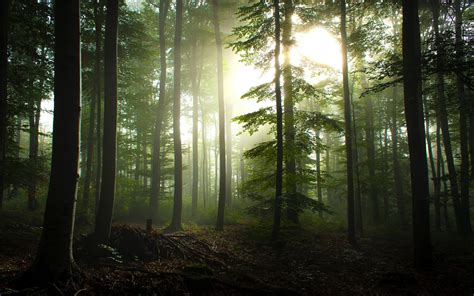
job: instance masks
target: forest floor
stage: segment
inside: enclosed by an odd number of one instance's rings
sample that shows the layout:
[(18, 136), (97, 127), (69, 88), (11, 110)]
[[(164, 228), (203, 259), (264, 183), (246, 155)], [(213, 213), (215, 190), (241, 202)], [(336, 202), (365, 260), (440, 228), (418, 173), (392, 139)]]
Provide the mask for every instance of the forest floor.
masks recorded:
[(8, 284), (32, 263), (41, 231), (38, 225), (19, 223), (17, 219), (0, 216), (0, 295), (142, 295), (474, 295), (474, 239), (440, 236), (434, 239), (434, 265), (431, 271), (419, 273), (413, 270), (411, 256), (410, 240), (380, 235), (361, 238), (357, 249), (347, 245), (345, 233), (319, 233), (303, 229), (286, 229), (282, 240), (275, 245), (267, 242), (267, 232), (261, 226), (249, 225), (228, 225), (225, 231), (217, 232), (209, 227), (190, 227), (185, 231), (166, 235), (159, 229), (149, 234), (137, 226), (123, 224), (112, 227), (111, 245), (91, 254), (86, 247), (88, 238), (82, 235), (75, 241), (75, 258), (81, 270), (80, 281), (59, 283), (43, 288), (32, 288), (20, 290)]

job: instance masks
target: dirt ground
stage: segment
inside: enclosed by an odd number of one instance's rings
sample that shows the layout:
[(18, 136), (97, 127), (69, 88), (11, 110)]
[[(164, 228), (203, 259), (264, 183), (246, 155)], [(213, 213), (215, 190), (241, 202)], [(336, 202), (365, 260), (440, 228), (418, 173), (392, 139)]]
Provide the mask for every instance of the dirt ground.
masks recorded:
[(22, 289), (12, 287), (9, 283), (31, 264), (41, 231), (40, 227), (8, 220), (0, 223), (0, 295), (203, 295), (474, 295), (474, 239), (443, 236), (433, 238), (434, 264), (432, 271), (420, 273), (414, 271), (411, 262), (411, 246), (409, 240), (384, 236), (374, 236), (362, 238), (358, 248), (352, 248), (347, 244), (344, 233), (330, 233), (318, 234), (313, 231), (298, 229), (287, 230), (285, 239), (275, 244), (268, 244), (263, 230), (249, 225), (239, 225), (227, 226), (225, 231), (217, 232), (208, 227), (194, 227), (182, 232), (164, 235), (160, 229), (148, 234), (140, 227), (123, 224), (113, 226), (110, 247), (105, 246), (98, 252), (91, 253), (87, 247), (88, 237), (80, 236), (75, 241), (75, 259), (81, 271), (79, 280), (51, 285), (47, 287)]

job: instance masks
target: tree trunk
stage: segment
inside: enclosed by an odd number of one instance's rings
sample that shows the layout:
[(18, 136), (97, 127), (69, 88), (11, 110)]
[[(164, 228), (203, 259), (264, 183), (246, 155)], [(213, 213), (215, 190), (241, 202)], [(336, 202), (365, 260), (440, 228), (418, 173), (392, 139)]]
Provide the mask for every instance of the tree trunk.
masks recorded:
[(403, 0), (403, 69), (405, 113), (407, 128), (410, 159), (411, 184), (413, 204), (413, 228), (414, 250), (414, 261), (416, 269), (423, 269), (428, 268), (431, 264), (431, 251), (430, 236), (429, 213), (429, 198), (428, 175), (427, 161), (425, 145), (425, 135), (423, 115), (421, 80), (421, 62), (420, 35), (418, 13), (418, 4), (417, 0)]
[(218, 209), (216, 227), (217, 230), (222, 230), (224, 225), (224, 214), (226, 201), (226, 158), (225, 135), (225, 112), (224, 93), (223, 70), (223, 58), (222, 45), (219, 21), (219, 8), (217, 0), (212, 0), (213, 16), (213, 21), (217, 51), (217, 67), (218, 89), (219, 120), (219, 159), (220, 163), (219, 186), (219, 194)]
[(295, 140), (294, 113), (294, 100), (292, 90), (292, 70), (290, 58), (290, 54), (292, 45), (292, 18), (294, 11), (293, 0), (284, 0), (284, 20), (281, 26), (283, 62), (282, 69), (283, 85), (284, 133), (286, 181), (287, 205), (287, 216), (289, 220), (295, 223), (298, 223), (298, 207), (296, 199), (296, 183), (297, 175), (296, 177)]
[(95, 227), (96, 242), (106, 244), (109, 239), (115, 195), (116, 172), (117, 120), (117, 48), (118, 0), (107, 0), (106, 27), (104, 49), (104, 72), (105, 76), (104, 95), (104, 124), (103, 147), (103, 156), (102, 173), (101, 192)]
[(232, 107), (232, 103), (227, 103), (226, 107), (226, 167), (226, 205), (229, 209), (232, 205), (233, 194), (232, 171), (232, 114), (233, 110)]
[(166, 56), (167, 52), (165, 31), (166, 23), (166, 19), (170, 3), (169, 0), (160, 0), (159, 23), (159, 33), (160, 55), (160, 74), (159, 97), (158, 106), (156, 112), (155, 127), (153, 135), (152, 169), (151, 183), (150, 200), (149, 202), (151, 211), (151, 216), (155, 218), (158, 208), (158, 203), (160, 191), (161, 168), (160, 155), (161, 139), (163, 118), (167, 107), (166, 89), (167, 69), (167, 63)]
[(196, 53), (197, 49), (197, 39), (194, 34), (192, 38), (191, 53), (191, 84), (193, 101), (192, 103), (193, 113), (192, 136), (192, 217), (196, 216), (198, 200), (199, 173), (199, 169), (198, 165), (199, 161), (198, 146), (198, 131), (199, 101), (198, 92), (197, 61), (196, 63), (197, 55)]
[[(322, 205), (322, 186), (321, 181), (322, 183), (321, 172), (321, 156), (320, 147), (316, 146), (316, 168), (317, 194), (317, 199)], [(319, 144), (320, 142), (320, 130), (318, 129), (315, 134), (317, 143)], [(322, 217), (322, 211), (319, 211), (319, 215), (321, 219)]]
[(57, 1), (54, 6), (55, 32), (55, 48), (54, 109), (53, 136), (51, 170), (50, 180), (42, 233), (35, 261), (30, 269), (23, 275), (23, 279), (30, 282), (43, 285), (48, 282), (52, 282), (58, 279), (71, 276), (74, 265), (72, 253), (73, 229), (74, 224), (76, 193), (78, 177), (78, 169), (80, 129), (80, 80), (80, 31), (79, 0)]
[(352, 143), (352, 131), (351, 108), (349, 88), (347, 52), (346, 14), (346, 0), (341, 0), (340, 4), (341, 14), (341, 21), (340, 25), (341, 37), (342, 66), (343, 86), (344, 109), (345, 129), (346, 158), (347, 186), (347, 206), (348, 240), (351, 245), (356, 245), (355, 226), (354, 188), (353, 179), (353, 166)]
[(172, 221), (169, 227), (169, 231), (177, 231), (182, 229), (181, 225), (182, 219), (182, 185), (183, 181), (182, 170), (182, 155), (180, 123), (181, 109), (181, 49), (182, 29), (183, 7), (183, 0), (176, 0), (176, 21), (175, 28), (174, 51), (174, 93), (173, 116), (173, 128), (174, 150), (174, 197)]
[(440, 121), (441, 129), (443, 137), (443, 142), (444, 146), (450, 184), (454, 210), (456, 219), (456, 224), (458, 232), (465, 233), (466, 231), (461, 204), (456, 169), (455, 167), (450, 135), (446, 104), (445, 99), (445, 88), (443, 71), (444, 59), (445, 53), (441, 45), (441, 39), (439, 31), (439, 3), (433, 0), (433, 25), (435, 33), (435, 41), (437, 45), (438, 52), (436, 60), (436, 63), (438, 70), (436, 74), (437, 96), (437, 114)]
[(426, 100), (426, 97), (423, 99), (425, 111), (426, 133), (426, 138), (428, 149), (428, 154), (431, 171), (432, 180), (434, 188), (434, 218), (436, 232), (441, 230), (440, 223), (440, 185), (439, 178), (437, 174), (438, 171), (436, 169), (434, 159), (430, 132), (429, 119), (429, 112)]
[(37, 207), (37, 203), (36, 196), (37, 192), (38, 166), (38, 145), (39, 123), (40, 116), (41, 110), (41, 99), (32, 98), (30, 102), (29, 111), (29, 159), (31, 171), (30, 172), (30, 176), (28, 184), (28, 210), (35, 210)]
[(279, 59), (281, 46), (280, 41), (281, 32), (280, 23), (280, 13), (279, 0), (274, 0), (273, 3), (274, 8), (275, 30), (275, 55), (274, 59), (275, 77), (274, 81), (275, 85), (276, 110), (277, 120), (277, 143), (276, 184), (275, 193), (274, 216), (272, 232), (272, 240), (275, 241), (279, 240), (281, 217), (281, 211), (283, 188), (283, 116), (281, 92), (281, 85), (280, 81), (281, 71)]
[(392, 162), (393, 170), (394, 186), (394, 190), (398, 213), (400, 226), (401, 230), (405, 230), (408, 228), (406, 216), (406, 205), (405, 201), (403, 183), (400, 165), (399, 161), (398, 144), (398, 137), (397, 114), (398, 114), (397, 107), (398, 103), (397, 102), (398, 94), (397, 90), (397, 86), (393, 86), (392, 103), (391, 129), (392, 151)]
[(98, 98), (100, 98), (100, 54), (101, 42), (100, 44), (101, 36), (101, 26), (99, 10), (99, 0), (95, 0), (94, 5), (95, 29), (95, 53), (94, 88), (90, 106), (89, 127), (87, 139), (86, 171), (84, 183), (83, 194), (83, 205), (86, 210), (88, 210), (89, 203), (90, 187), (92, 172), (92, 164), (94, 149), (94, 135), (96, 114), (96, 106)]
[[(457, 75), (456, 86), (459, 99), (459, 124), (461, 164), (460, 176), (461, 210), (463, 215), (464, 231), (466, 233), (472, 233), (472, 228), (470, 218), (469, 184), (469, 158), (468, 135), (467, 114), (469, 109), (469, 105), (465, 93), (464, 84), (460, 75)], [(457, 64), (462, 64), (464, 61), (463, 38), (462, 33), (462, 23), (461, 0), (454, 0), (455, 12), (455, 29), (456, 51), (456, 60)]]
[(8, 107), (7, 100), (7, 74), (8, 58), (7, 54), (8, 40), (8, 30), (9, 20), (8, 22), (10, 0), (4, 0), (1, 5), (0, 14), (0, 209), (2, 208), (4, 197), (4, 190), (5, 174), (6, 160), (7, 138), (7, 115), (8, 113), (7, 108)]
[[(360, 178), (359, 156), (358, 145), (358, 140), (356, 120), (353, 96), (351, 95), (350, 100), (351, 98), (352, 123), (354, 144), (352, 149), (353, 153), (353, 158), (355, 167), (356, 181), (357, 186), (355, 189), (355, 227), (359, 235), (362, 236), (363, 234), (363, 229), (362, 206), (362, 199), (361, 194), (362, 192)], [(354, 84), (352, 82), (352, 87)]]
[(373, 106), (371, 98), (367, 97), (366, 107), (365, 122), (365, 126), (367, 149), (367, 161), (369, 176), (369, 192), (371, 204), (372, 220), (373, 224), (377, 224), (380, 222), (379, 205), (378, 194), (376, 185), (375, 174), (375, 148), (374, 137), (373, 114)]

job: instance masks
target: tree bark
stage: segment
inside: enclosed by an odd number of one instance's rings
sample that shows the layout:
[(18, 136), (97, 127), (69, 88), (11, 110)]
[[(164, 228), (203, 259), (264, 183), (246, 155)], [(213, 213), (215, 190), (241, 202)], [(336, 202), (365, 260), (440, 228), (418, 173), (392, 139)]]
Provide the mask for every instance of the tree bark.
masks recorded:
[(80, 80), (80, 31), (79, 0), (57, 1), (54, 6), (55, 30), (55, 48), (54, 107), (53, 136), (51, 170), (48, 194), (41, 237), (35, 261), (30, 269), (23, 275), (23, 279), (30, 282), (43, 285), (58, 279), (71, 276), (74, 266), (72, 251), (73, 232), (77, 189), (80, 129)]
[(173, 116), (173, 128), (174, 150), (174, 197), (172, 221), (169, 227), (169, 231), (177, 231), (182, 229), (181, 223), (182, 221), (182, 185), (183, 181), (182, 170), (182, 158), (181, 135), (180, 123), (181, 109), (181, 49), (182, 29), (183, 7), (183, 0), (176, 0), (176, 19), (175, 28), (174, 51), (174, 93)]
[(391, 130), (392, 158), (393, 173), (394, 183), (394, 190), (398, 213), (400, 226), (401, 230), (405, 230), (408, 228), (406, 216), (406, 206), (401, 169), (399, 161), (398, 144), (398, 134), (397, 117), (398, 113), (397, 108), (398, 103), (397, 102), (398, 94), (397, 90), (397, 86), (394, 86), (392, 96), (392, 107), (391, 105), (392, 113), (391, 120), (392, 122), (390, 126)]
[(355, 226), (354, 186), (353, 181), (353, 166), (352, 143), (352, 131), (351, 108), (349, 88), (347, 52), (346, 14), (346, 0), (341, 0), (340, 4), (341, 20), (340, 26), (341, 38), (342, 65), (343, 87), (344, 110), (345, 128), (346, 159), (347, 187), (347, 206), (348, 240), (351, 245), (356, 245)]
[(192, 136), (192, 217), (196, 216), (198, 200), (199, 172), (198, 162), (199, 164), (198, 142), (199, 106), (198, 88), (197, 65), (196, 59), (197, 59), (197, 37), (193, 35), (191, 43), (191, 84), (193, 101), (192, 103), (193, 113)]
[(160, 56), (160, 73), (159, 96), (159, 100), (156, 113), (155, 126), (153, 137), (152, 168), (150, 199), (149, 203), (151, 211), (151, 216), (155, 218), (158, 208), (158, 203), (160, 191), (161, 177), (161, 160), (160, 156), (161, 140), (163, 118), (167, 107), (166, 89), (167, 69), (167, 61), (166, 56), (167, 52), (165, 31), (166, 27), (166, 19), (170, 3), (169, 0), (160, 0), (159, 23), (159, 34)]
[(282, 68), (283, 86), (284, 129), (285, 147), (286, 190), (287, 195), (287, 216), (289, 220), (295, 223), (298, 223), (298, 213), (299, 211), (296, 199), (296, 194), (297, 188), (296, 183), (297, 175), (296, 177), (295, 140), (294, 113), (294, 100), (292, 90), (292, 70), (290, 58), (290, 54), (292, 45), (292, 18), (294, 10), (293, 0), (284, 0), (284, 20), (281, 26), (283, 62)]
[(5, 176), (6, 158), (7, 140), (7, 116), (8, 112), (7, 93), (7, 76), (8, 58), (7, 54), (8, 40), (9, 10), (10, 0), (4, 0), (1, 5), (0, 14), (0, 209), (3, 207)]
[(365, 128), (367, 148), (367, 163), (369, 175), (369, 193), (371, 202), (372, 222), (377, 225), (380, 221), (379, 203), (375, 177), (376, 177), (375, 170), (375, 148), (374, 137), (373, 114), (373, 106), (371, 98), (367, 97), (366, 107), (365, 122)]
[(92, 165), (94, 149), (94, 135), (96, 114), (96, 108), (97, 100), (100, 100), (100, 64), (101, 56), (100, 58), (101, 42), (101, 24), (100, 19), (101, 15), (99, 12), (99, 0), (95, 0), (94, 5), (95, 29), (95, 51), (94, 88), (90, 106), (89, 127), (87, 141), (86, 170), (83, 193), (83, 205), (86, 210), (88, 210), (89, 204), (90, 187), (92, 176)]
[(416, 269), (425, 269), (431, 266), (432, 257), (431, 252), (429, 214), (429, 197), (428, 176), (427, 159), (425, 145), (425, 135), (423, 115), (421, 80), (421, 61), (420, 34), (418, 12), (418, 4), (417, 0), (403, 0), (403, 32), (402, 36), (403, 44), (403, 69), (405, 113), (407, 128), (410, 159), (411, 185), (413, 205), (413, 228), (414, 250), (414, 261)]
[(232, 167), (232, 114), (233, 110), (232, 107), (232, 103), (227, 103), (226, 106), (226, 161), (226, 205), (229, 209), (232, 205), (233, 196)]
[(37, 202), (36, 198), (37, 192), (38, 166), (38, 148), (39, 122), (41, 110), (41, 98), (31, 98), (29, 108), (29, 160), (31, 169), (28, 185), (28, 209), (32, 211), (37, 208)]
[(103, 156), (102, 173), (101, 192), (95, 227), (95, 234), (97, 243), (107, 244), (109, 238), (115, 197), (116, 183), (117, 125), (117, 42), (118, 20), (118, 0), (107, 0), (106, 27), (105, 31), (104, 56), (105, 81), (104, 90), (104, 124), (103, 147)]
[(283, 118), (282, 101), (280, 77), (281, 77), (281, 70), (279, 61), (281, 44), (280, 11), (280, 7), (279, 0), (274, 0), (273, 3), (274, 9), (275, 31), (275, 55), (274, 60), (275, 76), (274, 80), (275, 86), (276, 110), (277, 120), (277, 143), (276, 176), (275, 198), (274, 209), (274, 215), (272, 231), (272, 240), (275, 241), (279, 240), (281, 217), (281, 211), (283, 188)]
[(217, 67), (218, 89), (219, 122), (219, 159), (220, 165), (219, 172), (219, 192), (218, 209), (216, 227), (217, 230), (223, 230), (226, 199), (226, 158), (225, 135), (225, 110), (224, 93), (223, 70), (223, 54), (219, 20), (219, 8), (217, 0), (212, 0), (213, 16), (213, 21), (215, 36), (217, 51)]
[[(463, 216), (464, 230), (465, 233), (472, 233), (472, 228), (470, 218), (469, 184), (469, 158), (468, 135), (467, 113), (469, 109), (469, 105), (465, 93), (464, 84), (460, 75), (457, 75), (456, 86), (459, 99), (459, 123), (460, 145), (461, 162), (460, 177), (461, 208)], [(454, 0), (455, 12), (455, 29), (456, 51), (456, 55), (455, 55), (457, 64), (462, 64), (464, 59), (462, 28), (462, 23), (461, 0)]]

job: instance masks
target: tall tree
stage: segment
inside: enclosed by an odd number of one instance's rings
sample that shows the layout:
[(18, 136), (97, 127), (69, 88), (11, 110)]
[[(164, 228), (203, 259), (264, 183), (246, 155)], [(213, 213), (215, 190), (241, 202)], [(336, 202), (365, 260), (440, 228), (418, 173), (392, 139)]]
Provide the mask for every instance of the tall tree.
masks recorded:
[(373, 113), (373, 104), (372, 99), (369, 95), (366, 99), (365, 130), (366, 135), (367, 155), (367, 163), (369, 174), (369, 192), (371, 203), (371, 207), (372, 221), (376, 224), (380, 222), (379, 206), (378, 193), (377, 186), (375, 178), (376, 177), (375, 170), (375, 141), (374, 136)]
[(173, 116), (173, 128), (174, 150), (174, 199), (172, 221), (169, 230), (174, 231), (181, 230), (182, 214), (182, 185), (183, 181), (182, 176), (182, 158), (181, 135), (180, 127), (181, 105), (181, 49), (182, 29), (183, 7), (183, 0), (176, 0), (176, 19), (175, 28), (174, 51), (174, 93)]
[(96, 242), (101, 243), (107, 243), (110, 235), (110, 230), (115, 197), (117, 141), (117, 44), (118, 22), (118, 0), (107, 0), (106, 25), (105, 32), (104, 55), (104, 73), (105, 77), (104, 94), (104, 124), (103, 147), (103, 158), (102, 173), (101, 192), (95, 227)]
[(233, 108), (231, 102), (226, 104), (225, 113), (226, 111), (226, 203), (228, 207), (232, 206), (233, 195), (232, 162), (232, 116)]
[[(468, 100), (467, 100), (464, 88), (464, 83), (461, 77), (461, 73), (458, 73), (456, 81), (456, 86), (459, 99), (459, 122), (460, 144), (461, 163), (460, 178), (460, 194), (463, 219), (464, 224), (463, 229), (465, 233), (472, 233), (472, 228), (470, 218), (469, 184), (469, 163), (468, 130), (467, 116), (469, 108)], [(462, 21), (461, 0), (454, 0), (455, 12), (455, 31), (456, 53), (456, 62), (459, 66), (463, 63), (464, 57), (462, 29)]]
[(4, 197), (4, 184), (5, 178), (6, 156), (7, 134), (7, 74), (8, 58), (7, 54), (8, 36), (8, 24), (9, 6), (10, 0), (6, 0), (2, 2), (2, 5), (0, 13), (0, 209), (2, 208)]
[(272, 240), (277, 241), (280, 233), (281, 211), (283, 188), (283, 115), (282, 104), (281, 85), (280, 81), (281, 71), (279, 59), (280, 57), (281, 45), (280, 10), (280, 5), (279, 0), (273, 0), (274, 11), (275, 31), (274, 30), (275, 42), (275, 53), (274, 62), (275, 76), (274, 80), (275, 88), (276, 108), (277, 124), (277, 150), (276, 169), (274, 215), (272, 234)]
[(80, 64), (80, 31), (79, 0), (56, 1), (54, 7), (55, 30), (54, 87), (54, 110), (52, 156), (50, 181), (41, 237), (35, 261), (31, 267), (23, 276), (24, 280), (43, 285), (48, 282), (54, 281), (60, 278), (71, 276), (74, 266), (72, 247), (78, 175), (81, 89)]
[(423, 269), (431, 266), (430, 226), (429, 223), (429, 196), (428, 175), (427, 158), (425, 146), (425, 135), (423, 115), (421, 80), (421, 62), (420, 35), (418, 11), (418, 0), (403, 0), (403, 25), (402, 36), (404, 97), (405, 113), (408, 137), (410, 160), (411, 184), (413, 207), (413, 229), (414, 251), (414, 261), (416, 269)]
[(290, 59), (290, 55), (293, 41), (292, 38), (293, 21), (292, 17), (294, 13), (294, 7), (293, 0), (284, 0), (284, 19), (281, 25), (282, 36), (283, 58), (282, 72), (283, 82), (283, 92), (284, 124), (285, 146), (286, 191), (288, 195), (287, 210), (287, 215), (289, 220), (296, 223), (298, 222), (298, 208), (296, 200), (296, 175), (295, 144), (294, 102), (293, 88), (292, 83), (292, 68)]
[(348, 238), (349, 244), (356, 245), (355, 228), (355, 217), (354, 194), (353, 169), (352, 137), (352, 131), (351, 108), (349, 88), (348, 69), (347, 50), (346, 13), (346, 0), (341, 0), (340, 3), (341, 21), (340, 25), (341, 39), (342, 65), (343, 87), (344, 110), (345, 130), (346, 158), (347, 188), (347, 206)]
[(451, 186), (451, 192), (456, 221), (456, 225), (458, 232), (462, 233), (466, 232), (461, 205), (458, 182), (458, 178), (454, 161), (453, 151), (447, 111), (445, 92), (445, 85), (443, 69), (445, 62), (445, 57), (446, 53), (442, 44), (441, 35), (439, 31), (439, 17), (440, 3), (433, 0), (433, 25), (435, 36), (435, 42), (438, 52), (436, 59), (436, 65), (437, 69), (436, 76), (436, 95), (437, 113), (440, 123), (447, 165), (449, 181)]
[(83, 206), (87, 211), (89, 204), (90, 187), (92, 176), (92, 163), (94, 151), (94, 136), (96, 113), (96, 109), (97, 101), (100, 100), (100, 83), (101, 79), (100, 75), (101, 59), (101, 30), (102, 26), (101, 21), (101, 10), (99, 0), (95, 0), (94, 5), (95, 38), (95, 56), (93, 93), (91, 98), (89, 120), (89, 127), (87, 139), (86, 171), (84, 182), (83, 195)]
[(195, 35), (192, 36), (191, 59), (191, 84), (193, 101), (192, 104), (193, 111), (192, 136), (192, 216), (195, 217), (197, 211), (198, 195), (198, 191), (199, 169), (198, 165), (199, 161), (198, 146), (198, 131), (199, 101), (198, 92), (197, 61), (196, 63), (197, 55), (197, 39)]
[(222, 230), (224, 225), (224, 217), (226, 194), (226, 158), (225, 135), (225, 113), (224, 92), (223, 69), (223, 53), (219, 19), (219, 8), (217, 0), (212, 0), (213, 17), (213, 21), (217, 52), (217, 67), (218, 89), (219, 124), (219, 158), (220, 162), (219, 173), (219, 192), (218, 209), (216, 227), (217, 230)]
[(160, 190), (161, 166), (160, 148), (162, 143), (161, 139), (163, 118), (167, 107), (166, 90), (167, 68), (167, 63), (166, 54), (167, 54), (165, 30), (167, 13), (169, 8), (169, 0), (160, 0), (159, 7), (159, 34), (160, 56), (160, 65), (159, 100), (156, 112), (155, 127), (153, 135), (152, 169), (150, 200), (151, 215), (155, 218), (157, 210)]

